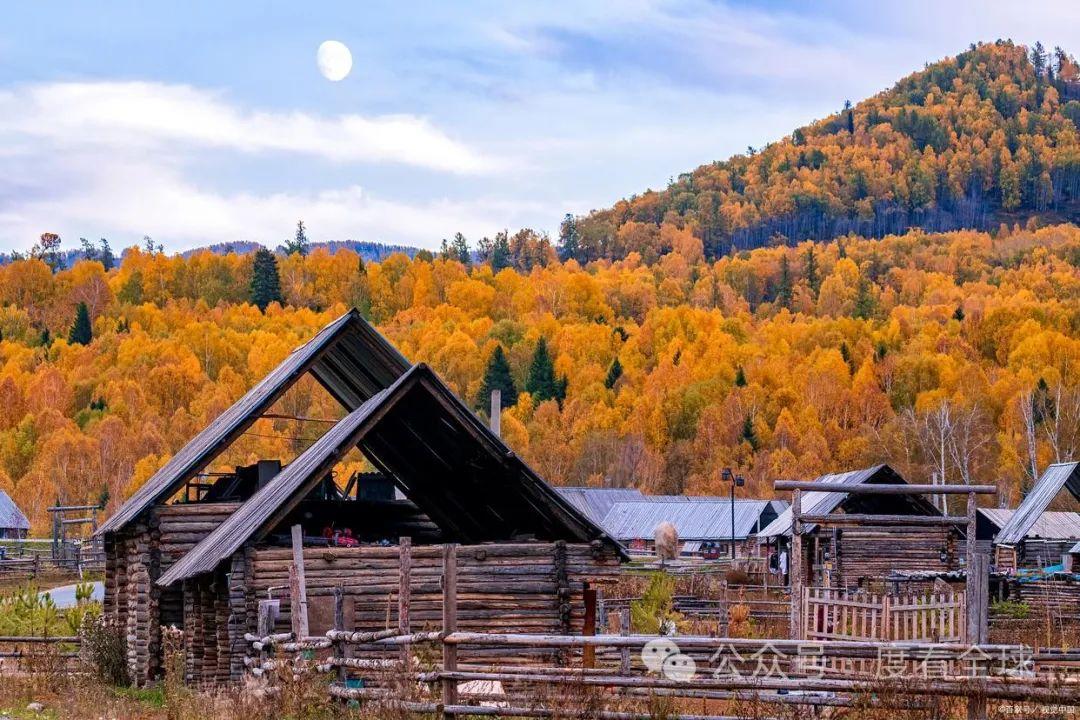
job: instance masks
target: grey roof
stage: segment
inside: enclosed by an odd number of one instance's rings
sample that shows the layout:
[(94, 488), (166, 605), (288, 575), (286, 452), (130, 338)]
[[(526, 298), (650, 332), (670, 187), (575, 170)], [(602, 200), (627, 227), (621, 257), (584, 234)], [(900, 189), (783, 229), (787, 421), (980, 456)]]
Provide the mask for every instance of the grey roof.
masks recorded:
[(531, 539), (582, 542), (605, 540), (621, 554), (624, 550), (541, 479), (497, 437), (423, 364), (412, 367), (389, 387), (377, 393), (337, 423), (158, 579), (161, 586), (211, 571), (250, 539), (259, 540), (288, 517), (311, 488), (315, 487), (352, 447), (358, 447), (378, 469), (393, 478), (406, 495), (453, 541), (470, 543)]
[(997, 536), (996, 543), (1006, 545), (1014, 545), (1022, 541), (1029, 533), (1036, 523), (1063, 488), (1067, 488), (1075, 498), (1080, 499), (1080, 475), (1076, 472), (1080, 463), (1071, 462), (1051, 464), (1043, 473)]
[(1069, 554), (1076, 554), (1080, 553), (1080, 542), (1079, 542), (1071, 548), (1069, 552)]
[[(1058, 511), (1047, 511), (1040, 514), (1025, 537), (1054, 540), (1064, 540), (1080, 538), (1080, 512)], [(980, 508), (979, 513), (984, 516), (999, 529), (1007, 525), (1016, 512), (1016, 509), (988, 508)]]
[[(732, 538), (731, 501), (725, 498), (689, 498), (684, 496), (677, 499), (648, 498), (644, 500), (616, 502), (601, 523), (610, 535), (621, 542), (639, 539), (653, 539), (656, 526), (666, 521), (675, 525), (680, 540), (723, 540)], [(736, 500), (734, 506), (734, 526), (736, 539), (745, 539), (754, 533), (763, 512), (770, 508), (770, 502), (765, 500)]]
[(30, 523), (25, 515), (8, 495), (4, 491), (0, 490), (0, 529), (13, 529), (29, 531), (30, 527)]
[(353, 309), (324, 327), (309, 341), (296, 349), (279, 365), (235, 403), (215, 419), (179, 451), (156, 473), (111, 517), (97, 530), (98, 534), (119, 530), (136, 518), (151, 505), (174, 495), (190, 479), (205, 468), (308, 370), (348, 411), (354, 410), (375, 393), (388, 386), (408, 369), (409, 365), (403, 356)]
[[(907, 482), (886, 464), (880, 464), (871, 467), (839, 473), (828, 474), (818, 477), (814, 482), (826, 485), (859, 485), (865, 483), (901, 484)], [(805, 491), (801, 499), (801, 513), (807, 515), (829, 515), (852, 496), (842, 492)], [(908, 496), (898, 495), (882, 501), (880, 496), (859, 496), (860, 510), (864, 510), (871, 514), (877, 509), (875, 505), (879, 503), (915, 505), (921, 514), (940, 514), (932, 505), (919, 496)], [(772, 537), (791, 534), (793, 511), (788, 507), (771, 523), (758, 534), (762, 537)], [(809, 530), (814, 526), (807, 524), (804, 529)]]
[(605, 488), (583, 487), (556, 487), (556, 491), (567, 501), (597, 524), (601, 524), (604, 518), (616, 502), (631, 500), (641, 500), (647, 498), (637, 488)]

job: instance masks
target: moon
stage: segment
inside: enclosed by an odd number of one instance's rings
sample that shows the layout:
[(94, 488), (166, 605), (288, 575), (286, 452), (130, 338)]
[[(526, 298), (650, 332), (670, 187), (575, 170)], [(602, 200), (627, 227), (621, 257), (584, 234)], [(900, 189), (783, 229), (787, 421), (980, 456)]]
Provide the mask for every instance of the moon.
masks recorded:
[(341, 81), (350, 74), (353, 62), (351, 53), (347, 46), (340, 41), (328, 40), (320, 44), (317, 53), (317, 63), (320, 73), (327, 79), (334, 82)]

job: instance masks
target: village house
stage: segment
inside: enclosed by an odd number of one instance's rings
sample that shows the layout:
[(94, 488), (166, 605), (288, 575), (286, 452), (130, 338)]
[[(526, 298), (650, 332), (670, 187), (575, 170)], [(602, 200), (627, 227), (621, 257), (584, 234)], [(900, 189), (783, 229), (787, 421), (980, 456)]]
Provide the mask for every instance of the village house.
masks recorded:
[(986, 517), (991, 524), (986, 531), (993, 532), (993, 524), (999, 528), (993, 535), (994, 563), (998, 572), (1009, 572), (1025, 568), (1040, 568), (1061, 565), (1072, 547), (1080, 540), (1080, 503), (1080, 462), (1054, 463), (1045, 470), (1017, 508), (1011, 511), (996, 511)]
[[(105, 614), (127, 628), (129, 667), (137, 684), (155, 679), (161, 669), (161, 624), (183, 628), (188, 680), (199, 684), (240, 679), (247, 647), (243, 635), (255, 631), (260, 600), (279, 599), (278, 631), (288, 630), (292, 619), (291, 564), (299, 556), (305, 581), (311, 635), (330, 629), (335, 592), (344, 596), (346, 630), (378, 630), (397, 626), (394, 597), (407, 561), (413, 624), (420, 630), (441, 615), (440, 573), (443, 543), (458, 543), (460, 629), (581, 634), (596, 606), (587, 600), (597, 584), (610, 580), (626, 554), (619, 544), (542, 480), (444, 385), (430, 367), (410, 364), (353, 310), (321, 330), (185, 446), (100, 528), (106, 551)], [(311, 373), (349, 413), (286, 466), (273, 459), (233, 472), (205, 473), (206, 468), (304, 373)], [(356, 447), (374, 470), (336, 483), (333, 468)]]
[[(867, 519), (855, 525), (825, 526), (809, 522), (804, 522), (803, 551), (804, 585), (845, 589), (866, 589), (874, 585), (881, 586), (887, 578), (898, 573), (943, 573), (960, 568), (961, 547), (958, 542), (962, 537), (957, 529), (943, 525), (917, 527), (889, 524), (887, 518), (900, 515), (930, 517), (941, 516), (940, 510), (922, 496), (893, 494), (885, 495), (843, 493), (842, 487), (865, 484), (907, 484), (904, 478), (887, 465), (882, 464), (863, 469), (820, 476), (814, 482), (823, 486), (835, 486), (837, 491), (807, 491), (802, 496), (802, 515), (806, 517), (837, 515), (882, 516), (880, 524)], [(776, 557), (789, 552), (792, 529), (792, 509), (788, 508), (760, 532), (760, 536)]]
[(30, 524), (28, 519), (25, 515), (9, 496), (4, 491), (0, 490), (0, 539), (22, 539), (26, 537), (30, 529)]

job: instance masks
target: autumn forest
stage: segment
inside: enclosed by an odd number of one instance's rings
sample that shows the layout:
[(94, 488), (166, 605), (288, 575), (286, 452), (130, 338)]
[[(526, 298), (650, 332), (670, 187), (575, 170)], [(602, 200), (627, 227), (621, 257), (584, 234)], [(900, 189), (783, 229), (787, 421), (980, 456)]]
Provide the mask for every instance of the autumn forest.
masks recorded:
[[(1048, 463), (1080, 454), (1080, 229), (1073, 223), (1080, 198), (1080, 97), (1076, 64), (1068, 54), (999, 43), (974, 47), (773, 145), (681, 175), (666, 190), (633, 196), (606, 210), (564, 219), (558, 238), (525, 229), (471, 241), (459, 235), (444, 241), (442, 250), (366, 260), (349, 248), (308, 247), (298, 227), (295, 242), (276, 251), (168, 254), (152, 242), (114, 258), (108, 247), (88, 242), (72, 261), (59, 253), (60, 238), (46, 234), (33, 253), (0, 265), (0, 485), (25, 509), (38, 533), (46, 529), (48, 504), (106, 501), (114, 509), (189, 439), (297, 346), (350, 306), (359, 308), (411, 361), (425, 361), (484, 415), (489, 388), (503, 389), (502, 431), (509, 444), (553, 484), (615, 484), (657, 493), (720, 494), (719, 467), (737, 467), (747, 477), (746, 496), (769, 496), (772, 481), (886, 461), (914, 479), (997, 483), (1011, 506)], [(314, 381), (303, 381), (219, 460), (223, 467), (275, 456), (287, 461), (309, 444), (342, 410)]]

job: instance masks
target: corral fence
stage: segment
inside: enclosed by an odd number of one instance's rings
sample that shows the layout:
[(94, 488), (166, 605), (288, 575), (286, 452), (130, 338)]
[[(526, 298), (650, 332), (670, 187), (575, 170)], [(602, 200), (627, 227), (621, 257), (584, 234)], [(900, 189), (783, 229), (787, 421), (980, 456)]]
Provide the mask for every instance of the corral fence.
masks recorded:
[(0, 636), (0, 676), (27, 674), (45, 672), (71, 672), (77, 668), (80, 655), (81, 639), (77, 636)]
[(806, 587), (803, 594), (804, 636), (806, 640), (867, 640), (959, 643), (966, 641), (965, 604), (963, 594), (945, 593), (905, 596), (851, 593), (831, 588)]
[(0, 543), (0, 579), (8, 578), (35, 579), (43, 573), (61, 570), (75, 573), (82, 577), (87, 573), (100, 573), (104, 571), (104, 552), (100, 542), (84, 540), (68, 540), (60, 541), (22, 539), (24, 540), (7, 540)]
[[(1058, 649), (1035, 652), (1021, 645), (865, 640), (754, 639), (692, 635), (667, 638), (630, 634), (627, 611), (622, 612), (622, 634), (598, 633), (587, 625), (583, 635), (458, 632), (456, 545), (444, 547), (442, 628), (413, 632), (406, 622), (382, 631), (353, 631), (345, 627), (344, 592), (335, 593), (334, 628), (318, 637), (300, 631), (273, 634), (275, 601), (260, 601), (257, 633), (244, 635), (250, 650), (243, 663), (255, 677), (287, 680), (308, 671), (333, 673), (328, 691), (334, 698), (369, 703), (375, 708), (415, 714), (433, 713), (444, 718), (467, 716), (598, 718), (626, 720), (656, 716), (648, 705), (660, 697), (674, 704), (662, 714), (673, 720), (741, 717), (738, 703), (765, 703), (777, 717), (819, 706), (901, 707), (938, 702), (944, 697), (967, 704), (969, 720), (985, 720), (992, 705), (1011, 704), (1008, 713), (1023, 705), (1021, 716), (1030, 715), (1029, 705), (1080, 706), (1080, 651)], [(501, 651), (516, 659), (494, 664), (480, 651)], [(898, 613), (941, 611), (922, 605), (917, 611), (900, 606)], [(410, 600), (406, 591), (397, 599), (406, 609)], [(752, 715), (759, 720), (770, 720), (758, 710)]]

